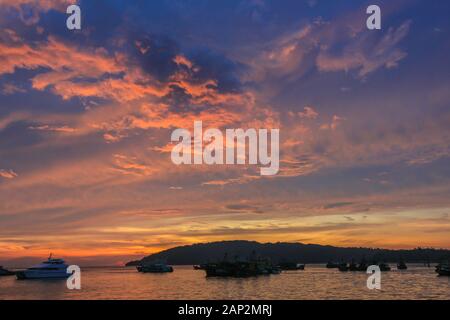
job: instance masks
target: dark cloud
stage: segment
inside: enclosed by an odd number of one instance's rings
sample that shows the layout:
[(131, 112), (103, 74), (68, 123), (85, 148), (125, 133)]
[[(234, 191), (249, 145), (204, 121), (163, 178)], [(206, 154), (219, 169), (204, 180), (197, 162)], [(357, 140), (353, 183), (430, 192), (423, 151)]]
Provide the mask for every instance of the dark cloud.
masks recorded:
[(330, 209), (342, 207), (349, 206), (353, 204), (353, 202), (337, 202), (333, 203), (330, 203), (325, 205), (324, 208), (326, 209)]
[(200, 49), (195, 51), (189, 56), (195, 64), (195, 65), (199, 67), (199, 71), (194, 74), (193, 79), (194, 82), (203, 82), (210, 79), (217, 80), (217, 90), (222, 93), (227, 93), (231, 92), (236, 93), (240, 92), (242, 84), (240, 78), (247, 68), (245, 65), (231, 60), (223, 55), (208, 49)]
[(128, 37), (128, 51), (131, 57), (131, 61), (135, 61), (145, 72), (162, 82), (167, 82), (171, 76), (173, 76), (178, 67), (174, 60), (175, 56), (180, 53), (180, 49), (177, 43), (173, 40), (166, 36), (162, 35), (143, 34), (139, 29), (138, 31), (131, 32)]
[(261, 207), (253, 205), (237, 204), (230, 204), (225, 207), (225, 208), (230, 210), (237, 211), (250, 211), (256, 213), (263, 213), (264, 211)]

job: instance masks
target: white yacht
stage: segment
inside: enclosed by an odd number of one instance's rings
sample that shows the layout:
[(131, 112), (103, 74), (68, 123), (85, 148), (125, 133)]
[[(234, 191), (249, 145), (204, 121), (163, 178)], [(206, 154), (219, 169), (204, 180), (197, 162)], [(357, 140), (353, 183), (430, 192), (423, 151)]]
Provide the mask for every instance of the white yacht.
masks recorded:
[(26, 279), (64, 279), (70, 276), (67, 272), (68, 265), (66, 264), (64, 260), (60, 259), (53, 259), (51, 254), (47, 261), (41, 263), (25, 270), (16, 272), (17, 279), (21, 280)]

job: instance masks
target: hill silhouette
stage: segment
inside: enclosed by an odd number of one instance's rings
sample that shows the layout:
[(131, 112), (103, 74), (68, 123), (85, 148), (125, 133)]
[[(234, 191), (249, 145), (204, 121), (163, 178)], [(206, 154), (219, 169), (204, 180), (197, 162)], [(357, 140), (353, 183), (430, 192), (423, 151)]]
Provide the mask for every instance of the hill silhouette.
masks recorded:
[(402, 258), (406, 262), (424, 263), (427, 262), (437, 262), (442, 259), (450, 256), (450, 250), (425, 248), (419, 248), (408, 250), (394, 250), (374, 248), (348, 248), (310, 244), (276, 242), (278, 243), (261, 243), (254, 241), (235, 240), (237, 241), (225, 241), (196, 244), (176, 247), (159, 252), (148, 256), (140, 260), (127, 263), (128, 266), (149, 262), (156, 260), (162, 260), (171, 265), (191, 265), (221, 260), (226, 253), (231, 258), (236, 256), (241, 257), (248, 257), (254, 252), (260, 256), (270, 258), (273, 262), (288, 261), (306, 263), (325, 263), (330, 260), (337, 261), (349, 261), (352, 259), (358, 260), (362, 258), (379, 261), (395, 262)]

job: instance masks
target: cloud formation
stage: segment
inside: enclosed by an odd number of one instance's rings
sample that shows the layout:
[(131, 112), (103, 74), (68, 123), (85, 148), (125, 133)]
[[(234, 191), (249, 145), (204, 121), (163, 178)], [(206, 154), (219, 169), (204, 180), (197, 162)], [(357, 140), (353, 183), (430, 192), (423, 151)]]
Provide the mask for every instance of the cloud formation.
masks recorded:
[[(141, 7), (120, 0), (104, 7), (105, 20), (94, 14), (95, 4), (81, 3), (88, 17), (95, 16), (99, 21), (86, 21), (84, 32), (65, 34), (54, 19), (64, 20), (65, 1), (2, 1), (0, 11), (0, 257), (36, 256), (72, 247), (71, 256), (116, 255), (123, 257), (141, 255), (170, 246), (196, 242), (240, 238), (267, 241), (308, 239), (321, 244), (407, 247), (420, 245), (448, 247), (448, 219), (441, 215), (448, 211), (450, 136), (448, 64), (445, 26), (434, 32), (438, 20), (417, 19), (414, 12), (423, 5), (393, 1), (383, 12), (383, 30), (372, 33), (365, 28), (365, 11), (336, 3), (333, 13), (318, 15), (325, 7), (320, 3), (285, 2), (298, 15), (294, 18), (278, 3), (263, 2), (227, 4), (233, 11), (223, 10), (224, 3), (215, 2), (182, 6), (161, 2), (141, 3)], [(277, 176), (261, 178), (254, 166), (175, 166), (170, 160), (170, 132), (177, 127), (191, 130), (195, 120), (202, 120), (205, 128), (280, 128), (280, 171)], [(441, 3), (435, 13), (439, 16), (449, 5)], [(226, 26), (219, 22), (233, 18)]]

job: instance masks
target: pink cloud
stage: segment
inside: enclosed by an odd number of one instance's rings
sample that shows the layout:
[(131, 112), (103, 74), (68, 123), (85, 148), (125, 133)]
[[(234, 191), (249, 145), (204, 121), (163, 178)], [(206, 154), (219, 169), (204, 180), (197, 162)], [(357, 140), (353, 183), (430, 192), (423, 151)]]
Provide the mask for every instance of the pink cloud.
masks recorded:
[(319, 115), (317, 111), (316, 111), (311, 107), (308, 106), (304, 107), (304, 112), (299, 112), (299, 116), (302, 118), (311, 119), (316, 119), (318, 115)]
[(12, 170), (10, 170), (0, 169), (0, 177), (7, 179), (12, 179), (17, 177), (18, 175), (17, 173)]
[(389, 28), (387, 34), (373, 44), (373, 40), (366, 34), (362, 33), (353, 39), (343, 48), (339, 54), (332, 53), (331, 49), (326, 46), (322, 46), (322, 49), (316, 60), (317, 66), (320, 71), (325, 71), (329, 72), (358, 70), (358, 77), (364, 77), (382, 67), (389, 69), (397, 66), (399, 61), (406, 57), (406, 53), (396, 47), (402, 39), (406, 37), (409, 31), (411, 22), (407, 21), (397, 28)]

